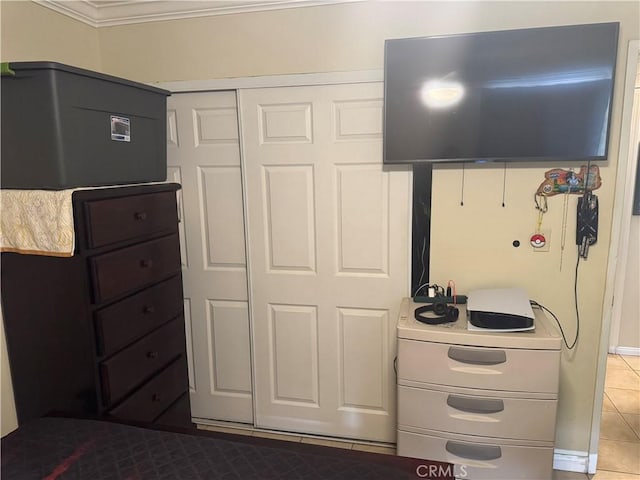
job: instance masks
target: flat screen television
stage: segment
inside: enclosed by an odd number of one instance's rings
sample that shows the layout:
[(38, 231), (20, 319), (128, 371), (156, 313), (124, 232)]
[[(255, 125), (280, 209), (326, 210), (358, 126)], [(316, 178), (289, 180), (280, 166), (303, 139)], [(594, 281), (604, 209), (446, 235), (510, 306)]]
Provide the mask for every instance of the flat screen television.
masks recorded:
[(391, 164), (425, 162), (502, 161), (550, 162), (602, 160), (607, 158), (609, 130), (619, 27), (618, 23), (591, 24), (486, 32), (445, 36), (399, 39), (385, 41), (384, 114), (384, 163)]

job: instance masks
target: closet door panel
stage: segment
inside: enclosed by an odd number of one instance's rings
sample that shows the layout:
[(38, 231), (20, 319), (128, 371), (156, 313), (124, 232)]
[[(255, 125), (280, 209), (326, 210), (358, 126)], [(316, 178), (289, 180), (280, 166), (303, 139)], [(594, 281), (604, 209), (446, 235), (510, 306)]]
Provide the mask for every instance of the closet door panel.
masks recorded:
[(393, 360), (395, 353), (394, 320), (402, 297), (407, 296), (409, 287), (410, 173), (407, 169), (382, 169), (382, 83), (241, 90), (239, 94), (242, 125), (243, 169), (247, 210), (248, 259), (251, 276), (251, 306), (255, 408), (255, 422), (259, 427), (388, 442), (395, 442), (395, 398)]
[(169, 178), (174, 178), (183, 185), (182, 196), (179, 200), (181, 220), (182, 264), (185, 298), (185, 316), (188, 338), (189, 377), (193, 418), (205, 420), (220, 420), (253, 423), (246, 259), (238, 119), (235, 91), (214, 92), (175, 94), (169, 97), (167, 126)]

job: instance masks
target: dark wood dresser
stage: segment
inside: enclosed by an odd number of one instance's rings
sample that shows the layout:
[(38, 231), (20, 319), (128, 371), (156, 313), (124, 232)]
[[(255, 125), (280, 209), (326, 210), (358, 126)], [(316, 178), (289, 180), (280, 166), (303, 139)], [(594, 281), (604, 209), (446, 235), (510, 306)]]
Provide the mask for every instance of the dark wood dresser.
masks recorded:
[(17, 412), (19, 422), (50, 413), (97, 416), (130, 421), (179, 426), (191, 426), (185, 339), (181, 266), (176, 198), (177, 184), (154, 184), (75, 191), (72, 197), (76, 238), (76, 254), (68, 258), (3, 253), (1, 268), (3, 316)]

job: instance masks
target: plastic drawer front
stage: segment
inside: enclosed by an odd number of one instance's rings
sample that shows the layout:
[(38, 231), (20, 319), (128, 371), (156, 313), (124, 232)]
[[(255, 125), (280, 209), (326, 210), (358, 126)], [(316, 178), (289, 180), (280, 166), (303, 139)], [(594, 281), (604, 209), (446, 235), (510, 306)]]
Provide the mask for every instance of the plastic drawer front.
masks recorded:
[(473, 347), (399, 339), (398, 344), (398, 382), (408, 381), (489, 390), (552, 393), (556, 393), (558, 388), (559, 372), (558, 366), (560, 351), (540, 350), (535, 351), (523, 349)]
[(553, 447), (548, 446), (521, 445), (504, 442), (495, 443), (477, 437), (456, 435), (455, 437), (444, 438), (434, 434), (419, 434), (402, 431), (398, 431), (398, 455), (440, 461), (449, 462), (455, 465), (454, 470), (457, 478), (473, 480), (552, 480)]
[(409, 387), (398, 385), (398, 425), (400, 429), (407, 426), (455, 433), (526, 440), (536, 440), (553, 442), (555, 433), (555, 424), (557, 401), (522, 398), (513, 398), (503, 395), (498, 396), (493, 392), (488, 395), (472, 391), (464, 394)]

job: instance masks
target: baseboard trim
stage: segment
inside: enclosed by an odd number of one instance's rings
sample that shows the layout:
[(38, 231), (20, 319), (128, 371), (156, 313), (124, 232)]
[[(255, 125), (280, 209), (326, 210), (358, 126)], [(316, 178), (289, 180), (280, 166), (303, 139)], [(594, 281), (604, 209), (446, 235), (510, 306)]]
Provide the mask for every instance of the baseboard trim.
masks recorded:
[(583, 473), (587, 473), (589, 466), (589, 452), (554, 449), (553, 470), (559, 470)]
[(611, 352), (619, 355), (636, 356), (640, 356), (640, 348), (636, 347), (629, 347), (617, 346), (619, 347), (614, 347), (613, 352)]
[(590, 454), (589, 457), (589, 461), (588, 474), (595, 474), (596, 472), (597, 462), (598, 458), (598, 454)]

